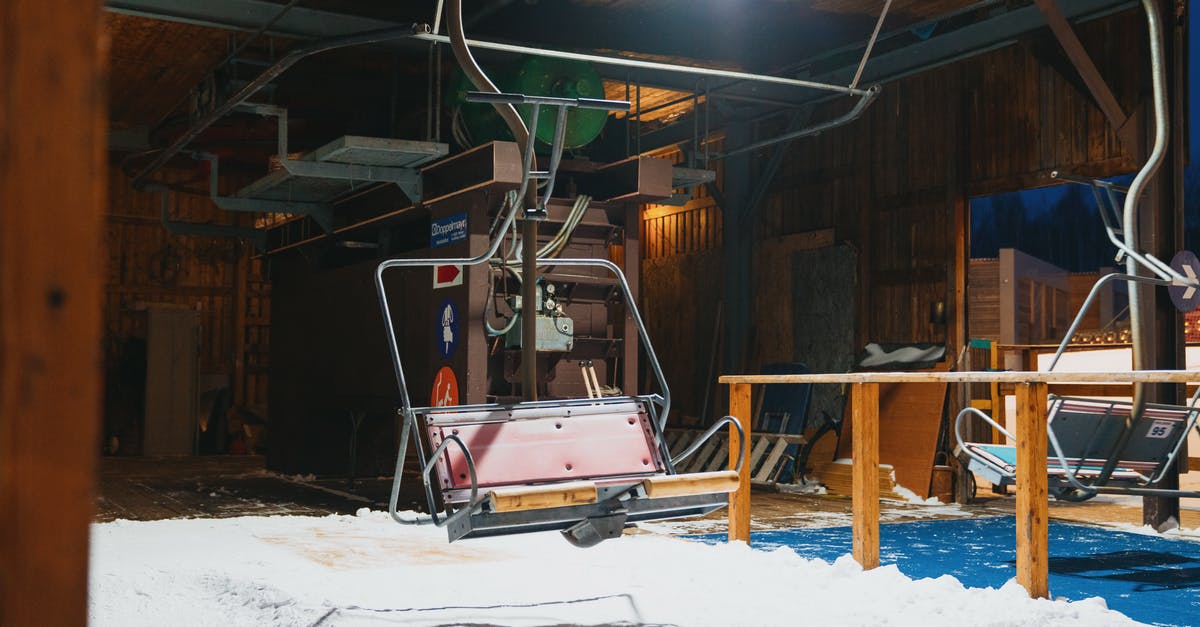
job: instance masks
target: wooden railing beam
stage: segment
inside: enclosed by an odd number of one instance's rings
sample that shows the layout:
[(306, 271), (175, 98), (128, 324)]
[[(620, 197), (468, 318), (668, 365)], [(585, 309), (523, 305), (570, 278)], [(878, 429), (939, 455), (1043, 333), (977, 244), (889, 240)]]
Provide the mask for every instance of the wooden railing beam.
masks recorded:
[[(851, 383), (853, 425), (852, 436), (853, 556), (865, 570), (879, 566), (878, 412), (880, 383), (1012, 383), (1017, 395), (1017, 465), (1016, 472), (1017, 580), (1034, 598), (1048, 598), (1048, 513), (1047, 426), (1048, 392), (1052, 384), (1094, 390), (1107, 384), (1152, 383), (1200, 383), (1200, 371), (1170, 370), (1143, 370), (1118, 372), (1046, 372), (1024, 371), (988, 372), (876, 372), (786, 375), (727, 375), (720, 377), (719, 383), (730, 385), (730, 413), (746, 422), (746, 441), (739, 441), (736, 433), (731, 432), (731, 468), (739, 446), (749, 455), (751, 386), (755, 384)], [(740, 489), (730, 496), (729, 539), (749, 541), (750, 510), (749, 495), (749, 469), (746, 463), (740, 475)]]

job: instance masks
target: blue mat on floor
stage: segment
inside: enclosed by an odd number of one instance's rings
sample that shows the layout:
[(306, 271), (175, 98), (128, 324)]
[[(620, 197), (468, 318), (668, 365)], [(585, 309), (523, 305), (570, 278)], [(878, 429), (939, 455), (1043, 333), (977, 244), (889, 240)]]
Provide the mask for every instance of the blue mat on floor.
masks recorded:
[[(1096, 596), (1103, 597), (1110, 607), (1138, 621), (1162, 625), (1200, 625), (1200, 542), (1116, 531), (1090, 526), (1051, 522), (1049, 528), (1050, 596), (1079, 600)], [(967, 520), (929, 521), (880, 525), (882, 565), (894, 564), (910, 578), (935, 578), (948, 573), (969, 587), (998, 587), (1015, 576), (1015, 521), (1010, 516)], [(751, 545), (760, 550), (790, 547), (801, 556), (831, 561), (851, 552), (851, 533), (848, 527), (753, 532)], [(705, 542), (718, 543), (726, 541), (726, 533), (694, 536)]]

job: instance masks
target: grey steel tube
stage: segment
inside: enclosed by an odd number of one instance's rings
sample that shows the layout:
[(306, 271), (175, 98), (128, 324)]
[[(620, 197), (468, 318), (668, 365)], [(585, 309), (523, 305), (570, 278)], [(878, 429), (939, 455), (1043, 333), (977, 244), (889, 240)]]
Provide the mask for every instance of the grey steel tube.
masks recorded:
[[(522, 304), (522, 355), (521, 366), (523, 394), (526, 400), (537, 400), (536, 361), (536, 314), (534, 310), (536, 301), (536, 252), (537, 224), (526, 215), (522, 225), (522, 239), (523, 243), (521, 300)], [(448, 17), (449, 41), (456, 59), (471, 82), (480, 92), (501, 93), (479, 66), (470, 52), (463, 27), (462, 12), (462, 0), (451, 0), (448, 7)], [(493, 102), (493, 106), (505, 121), (520, 148), (524, 150), (530, 136), (530, 131), (512, 104)], [(529, 197), (536, 197), (536, 185), (525, 190)], [(517, 200), (529, 204), (524, 197)]]
[(536, 243), (537, 239), (537, 222), (526, 215), (522, 222), (522, 239), (523, 243), (522, 258), (521, 299), (522, 303), (521, 320), (521, 365), (522, 395), (526, 401), (534, 401), (538, 400), (536, 358), (537, 312), (535, 311), (537, 283)]
[[(709, 68), (688, 66), (628, 58), (579, 53), (486, 41), (466, 40), (465, 44), (476, 48), (589, 62), (604, 65), (660, 70), (693, 75), (708, 76), (767, 83), (835, 92), (854, 95), (865, 95), (865, 90), (839, 85), (775, 76)], [(426, 33), (417, 36), (418, 39), (437, 42), (451, 41), (447, 37), (435, 34)]]
[[(474, 58), (468, 46), (463, 27), (462, 12), (462, 0), (451, 0), (448, 7), (448, 39), (455, 57), (463, 71), (475, 88), (482, 92), (501, 93), (494, 83), (485, 74)], [(510, 129), (519, 147), (524, 146), (529, 131), (513, 104), (494, 102), (492, 104)]]
[(1131, 285), (1138, 282), (1161, 286), (1171, 286), (1172, 282), (1152, 277), (1145, 277), (1127, 274), (1107, 274), (1094, 284), (1056, 351), (1047, 371), (1053, 371), (1066, 348), (1069, 344), (1087, 312), (1092, 305), (1102, 287), (1112, 280), (1125, 280)]
[[(1151, 59), (1155, 128), (1155, 139), (1152, 151), (1147, 161), (1131, 183), (1124, 202), (1123, 223), (1124, 242), (1129, 250), (1136, 250), (1138, 245), (1137, 203), (1148, 182), (1156, 173), (1164, 157), (1168, 139), (1166, 90), (1162, 54), (1162, 36), (1158, 9), (1154, 0), (1142, 0), (1147, 22)], [(1142, 334), (1143, 318), (1139, 286), (1131, 280), (1128, 284), (1132, 349), (1132, 369), (1141, 370), (1146, 368)], [(1144, 384), (1134, 384), (1132, 415), (1139, 415), (1145, 404)], [(1136, 260), (1127, 255), (1126, 264), (1126, 274), (1138, 276), (1139, 268)]]
[(848, 123), (858, 118), (880, 93), (881, 89), (879, 85), (871, 86), (850, 111), (843, 115), (828, 121), (744, 146), (725, 152), (717, 153), (712, 159), (720, 159), (799, 138), (814, 135)]
[(399, 352), (399, 345), (389, 306), (383, 277), (386, 270), (396, 267), (415, 267), (453, 264), (458, 265), (476, 265), (484, 262), (496, 255), (503, 241), (503, 234), (511, 226), (520, 207), (519, 200), (513, 203), (496, 237), (491, 243), (488, 250), (474, 257), (462, 258), (389, 259), (382, 262), (377, 266), (375, 273), (375, 282), (380, 303), (383, 320), (402, 404), (406, 419), (412, 415), (412, 403), (409, 395)]
[[(659, 385), (663, 399), (663, 411), (659, 418), (661, 428), (665, 428), (671, 404), (671, 394), (665, 375), (652, 344), (645, 324), (623, 271), (614, 263), (606, 259), (578, 259), (544, 258), (537, 260), (537, 264), (548, 267), (560, 266), (575, 267), (597, 267), (606, 269), (618, 278), (626, 303), (627, 312), (633, 318), (651, 369)], [(626, 342), (631, 340), (626, 338)]]
[(375, 43), (408, 37), (429, 32), (429, 26), (425, 24), (412, 24), (404, 27), (384, 29), (328, 39), (290, 51), (235, 94), (201, 118), (170, 145), (156, 156), (142, 171), (135, 175), (131, 183), (135, 188), (142, 189), (146, 178), (164, 165), (217, 120), (248, 99), (300, 60), (315, 54), (335, 49)]

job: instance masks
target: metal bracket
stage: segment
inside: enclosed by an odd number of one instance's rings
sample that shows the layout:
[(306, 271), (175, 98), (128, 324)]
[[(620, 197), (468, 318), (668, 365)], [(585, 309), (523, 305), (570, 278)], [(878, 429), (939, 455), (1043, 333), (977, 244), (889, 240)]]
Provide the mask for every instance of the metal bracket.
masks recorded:
[[(598, 109), (608, 111), (629, 111), (631, 103), (624, 101), (584, 98), (569, 98), (545, 96), (533, 96), (520, 94), (469, 91), (466, 95), (466, 102), (490, 103), (497, 106), (504, 104), (511, 105), (523, 104), (531, 106), (528, 124), (529, 131), (524, 154), (523, 173), (518, 199), (524, 199), (530, 180), (546, 180), (544, 197), (538, 198), (535, 190), (533, 207), (525, 207), (524, 218), (528, 220), (543, 220), (547, 218), (546, 202), (552, 194), (564, 146), (566, 117), (568, 108)], [(542, 104), (556, 108), (556, 122), (554, 134), (552, 138), (550, 160), (546, 171), (534, 170), (534, 152), (539, 116)]]
[(288, 172), (296, 176), (354, 181), (394, 183), (411, 199), (421, 199), (421, 175), (414, 169), (383, 166), (297, 160), (288, 159), (281, 162), (282, 167)]
[(255, 199), (222, 196), (211, 196), (212, 201), (223, 210), (239, 212), (266, 213), (286, 213), (307, 215), (313, 219), (324, 231), (329, 232), (333, 227), (333, 210), (329, 204), (297, 201)]
[(231, 237), (250, 241), (258, 251), (264, 251), (266, 247), (266, 233), (257, 229), (232, 226), (171, 220), (170, 215), (170, 203), (169, 188), (162, 185), (153, 184), (145, 186), (146, 191), (156, 191), (161, 193), (161, 222), (164, 228), (171, 234), (185, 236), (190, 235), (216, 237)]
[(332, 208), (329, 204), (286, 200), (254, 199), (224, 196), (219, 193), (219, 156), (209, 153), (202, 153), (197, 156), (210, 163), (210, 199), (221, 209), (229, 211), (264, 213), (289, 213), (307, 215), (313, 218), (324, 231), (329, 232), (333, 229)]

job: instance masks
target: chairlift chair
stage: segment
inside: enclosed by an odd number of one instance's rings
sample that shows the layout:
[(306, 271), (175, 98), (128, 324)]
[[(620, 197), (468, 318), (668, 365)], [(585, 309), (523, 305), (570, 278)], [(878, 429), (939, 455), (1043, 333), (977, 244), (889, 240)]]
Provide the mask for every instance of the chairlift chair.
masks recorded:
[[(1132, 402), (1056, 396), (1051, 395), (1047, 418), (1049, 491), (1056, 499), (1072, 501), (1087, 500), (1101, 493), (1153, 495), (1200, 496), (1194, 494), (1153, 488), (1171, 468), (1189, 432), (1196, 427), (1200, 407), (1148, 404), (1136, 414)], [(1006, 486), (1016, 484), (1016, 447), (1012, 445), (966, 441), (962, 434), (964, 420), (971, 415), (981, 418), (1009, 440), (1015, 440), (1013, 435), (980, 410), (967, 407), (956, 418), (955, 431), (958, 442), (956, 453), (965, 460), (967, 469), (980, 475), (995, 485)]]
[[(744, 433), (737, 418), (725, 416), (681, 454), (672, 456), (663, 433), (670, 407), (670, 392), (627, 281), (619, 267), (603, 259), (537, 258), (537, 265), (603, 268), (617, 277), (650, 367), (657, 379), (660, 394), (443, 407), (414, 407), (409, 395), (383, 277), (388, 268), (457, 264), (507, 263), (496, 257), (505, 234), (513, 224), (531, 180), (546, 180), (545, 193), (550, 194), (559, 157), (566, 107), (629, 108), (626, 102), (471, 92), (467, 100), (532, 104), (531, 125), (535, 125), (540, 105), (558, 107), (556, 135), (549, 172), (532, 171), (534, 133), (529, 134), (520, 191), (507, 195), (505, 217), (486, 252), (474, 258), (390, 259), (378, 264), (375, 279), (399, 391), (402, 431), (389, 504), (390, 516), (401, 524), (431, 524), (447, 528), (449, 540), (558, 529), (575, 546), (590, 546), (619, 535), (628, 523), (707, 514), (728, 504), (728, 493), (737, 490), (743, 461), (741, 450), (732, 470), (679, 474), (676, 465), (696, 451), (721, 428), (731, 425), (738, 433)], [(430, 516), (407, 517), (398, 512), (399, 493), (409, 439), (413, 442)], [(527, 219), (545, 204), (535, 196), (534, 207), (525, 209)]]

